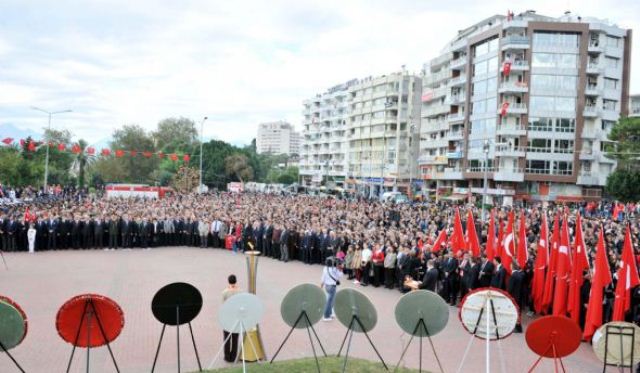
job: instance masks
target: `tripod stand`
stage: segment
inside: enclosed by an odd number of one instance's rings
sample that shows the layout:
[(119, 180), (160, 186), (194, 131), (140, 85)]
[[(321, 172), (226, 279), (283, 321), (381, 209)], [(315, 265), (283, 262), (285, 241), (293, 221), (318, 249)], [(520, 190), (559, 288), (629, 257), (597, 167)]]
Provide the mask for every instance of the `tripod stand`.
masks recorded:
[[(230, 331), (229, 334), (218, 351), (214, 358), (207, 369), (211, 369), (219, 357), (226, 344), (232, 336), (234, 334)], [(243, 337), (245, 332), (247, 332), (247, 330), (242, 322), (238, 320), (231, 330), (235, 330), (239, 328), (240, 334), (239, 332), (240, 337)], [(243, 368), (243, 372), (246, 373), (245, 347), (244, 338), (242, 338), (241, 345), (241, 355)], [(254, 345), (252, 340), (248, 338), (253, 352), (257, 357), (257, 351)], [(236, 356), (236, 363), (241, 356)]]
[(16, 366), (22, 373), (25, 373), (24, 369), (20, 366), (16, 359), (9, 353), (8, 349), (5, 348), (4, 343), (3, 345), (1, 341), (0, 344), (0, 349), (6, 353)]
[(418, 335), (420, 347), (419, 354), (419, 372), (422, 372), (422, 342), (423, 340), (422, 331), (424, 331), (430, 343), (433, 352), (441, 372), (444, 372), (440, 361), (437, 354), (431, 338), (431, 334), (429, 332), (426, 324), (423, 318), (420, 318), (417, 322), (411, 337), (407, 345), (403, 351), (397, 365), (394, 370), (394, 373), (398, 369), (414, 337)]
[(273, 362), (289, 338), (296, 327), (303, 319), (306, 320), (306, 327), (312, 349), (314, 356), (318, 373), (320, 373), (320, 367), (318, 359), (315, 348), (314, 342), (311, 336), (311, 331), (312, 331), (325, 357), (327, 357), (326, 351), (325, 351), (317, 334), (310, 321), (306, 311), (302, 310), (291, 329), (285, 338), (270, 362), (270, 363), (274, 363)]
[(337, 357), (340, 357), (342, 350), (347, 339), (349, 336), (349, 343), (348, 341), (342, 372), (344, 373), (346, 370), (349, 352), (353, 335), (355, 332), (354, 327), (356, 323), (364, 334), (377, 355), (384, 367), (387, 371), (389, 370), (386, 364), (367, 333), (366, 329), (363, 325), (358, 316), (354, 314), (351, 319), (349, 326), (341, 345)]
[[(486, 373), (490, 372), (490, 342), (491, 338), (490, 331), (490, 315), (495, 332), (496, 341), (500, 341), (501, 337), (499, 333), (494, 303), (493, 299), (489, 297), (481, 308), (473, 331), (459, 367), (457, 372), (460, 373), (475, 337), (477, 336), (479, 326), (486, 309), (490, 308), (492, 312), (486, 311), (486, 333), (485, 337), (486, 343)], [(502, 370), (504, 371), (504, 366)]]
[[(180, 334), (179, 330), (180, 322), (180, 306), (176, 304), (176, 313), (177, 349), (177, 361), (178, 373), (182, 372), (181, 371), (180, 345)], [(160, 337), (151, 372), (153, 373), (155, 369), (156, 364), (159, 354), (164, 334), (167, 324), (163, 322), (163, 325)], [(199, 369), (199, 371), (202, 371), (202, 367), (201, 365), (192, 327), (190, 322), (188, 322), (189, 329)]]
[(91, 327), (92, 319), (95, 318), (102, 337), (107, 347), (117, 373), (120, 372), (116, 361), (112, 351), (101, 321), (98, 312), (97, 312), (92, 298), (88, 297), (85, 301), (84, 308), (79, 321), (78, 328), (66, 372), (70, 371), (74, 355), (80, 336), (82, 326), (86, 317), (87, 327), (87, 347), (86, 370), (87, 373), (89, 372), (90, 364), (90, 352), (91, 348), (90, 344), (91, 336)]

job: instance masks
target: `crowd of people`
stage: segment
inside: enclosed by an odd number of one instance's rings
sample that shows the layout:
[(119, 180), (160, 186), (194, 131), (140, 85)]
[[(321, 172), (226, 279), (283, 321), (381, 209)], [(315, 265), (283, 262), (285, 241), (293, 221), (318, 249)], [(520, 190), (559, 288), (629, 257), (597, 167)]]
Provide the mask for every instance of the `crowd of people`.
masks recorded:
[[(631, 228), (636, 258), (640, 259), (637, 242), (640, 234), (640, 205), (624, 205), (601, 202), (569, 206), (533, 204), (527, 206), (495, 208), (496, 221), (505, 221), (511, 209), (525, 217), (528, 258), (525, 266), (505, 268), (499, 255), (490, 261), (485, 254), (488, 231), (487, 221), (481, 221), (479, 209), (474, 206), (428, 203), (396, 205), (367, 200), (322, 198), (302, 195), (290, 196), (246, 194), (210, 193), (206, 194), (175, 195), (155, 200), (112, 198), (73, 194), (68, 197), (3, 208), (0, 217), (0, 238), (3, 251), (28, 250), (31, 244), (33, 251), (72, 249), (124, 249), (169, 246), (191, 246), (205, 248), (224, 248), (236, 251), (259, 250), (265, 256), (284, 261), (297, 260), (309, 265), (324, 264), (327, 258), (334, 258), (343, 264), (347, 278), (362, 286), (384, 287), (405, 292), (417, 288), (435, 290), (451, 305), (457, 306), (466, 293), (480, 287), (492, 286), (510, 291), (522, 310), (532, 312), (531, 281), (543, 214), (550, 222), (557, 213), (567, 220), (572, 238), (576, 228), (576, 213), (583, 215), (582, 226), (589, 259), (593, 263), (599, 231), (603, 228), (610, 268), (615, 281), (605, 289), (604, 320), (610, 320), (613, 306), (616, 270), (619, 266), (627, 222)], [(433, 248), (434, 243), (442, 229), (451, 235), (455, 210), (472, 212), (481, 247), (480, 255), (474, 256), (463, 250), (453, 251), (447, 244)], [(585, 308), (589, 295), (589, 274), (587, 270), (581, 291)], [(637, 322), (640, 318), (638, 301), (626, 317)], [(466, 230), (466, 213), (462, 213), (462, 226)]]

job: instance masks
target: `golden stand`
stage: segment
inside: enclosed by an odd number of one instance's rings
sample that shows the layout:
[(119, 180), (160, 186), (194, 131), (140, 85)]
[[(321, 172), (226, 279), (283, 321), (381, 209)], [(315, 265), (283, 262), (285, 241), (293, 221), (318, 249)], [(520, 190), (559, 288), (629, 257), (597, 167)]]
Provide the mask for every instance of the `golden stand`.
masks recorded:
[[(244, 335), (243, 340), (245, 346), (254, 346), (256, 352), (254, 353), (253, 349), (246, 349), (244, 356), (244, 362), (255, 362), (259, 360), (266, 360), (262, 341), (258, 324), (255, 329), (249, 330)], [(248, 274), (248, 292), (256, 295), (256, 283), (257, 273), (258, 257), (261, 253), (258, 251), (245, 251)]]

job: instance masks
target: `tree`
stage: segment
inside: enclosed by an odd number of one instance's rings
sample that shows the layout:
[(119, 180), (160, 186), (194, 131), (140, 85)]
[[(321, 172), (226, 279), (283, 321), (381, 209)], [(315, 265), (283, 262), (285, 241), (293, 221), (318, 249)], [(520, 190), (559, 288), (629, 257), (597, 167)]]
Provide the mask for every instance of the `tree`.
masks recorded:
[(136, 155), (126, 154), (121, 158), (117, 158), (117, 162), (119, 162), (125, 172), (125, 177), (119, 182), (152, 183), (158, 182), (151, 178), (152, 173), (157, 169), (159, 161), (157, 157), (153, 156), (149, 158), (143, 156), (138, 152), (147, 151), (155, 152), (155, 148), (153, 138), (141, 127), (137, 125), (126, 125), (121, 129), (114, 132), (111, 147), (114, 149), (119, 149), (129, 151), (137, 151)]
[(183, 193), (188, 193), (192, 191), (197, 187), (199, 180), (199, 170), (192, 167), (186, 166), (181, 166), (173, 177), (170, 184), (174, 190)]
[(91, 174), (90, 179), (93, 181), (100, 181), (106, 183), (116, 183), (125, 181), (127, 178), (127, 172), (124, 167), (124, 163), (117, 159), (112, 157), (101, 157), (93, 163), (90, 172)]
[(618, 160), (618, 169), (623, 169), (640, 171), (640, 165), (638, 161), (640, 158), (640, 118), (621, 118), (613, 127), (609, 135), (609, 140), (616, 142), (615, 146), (608, 150), (608, 157)]
[(167, 118), (160, 121), (157, 126), (157, 130), (151, 134), (155, 141), (157, 149), (166, 153), (181, 152), (193, 153), (194, 147), (198, 142), (198, 132), (195, 126), (195, 122), (190, 119), (181, 117), (179, 118)]
[(88, 165), (92, 164), (95, 158), (91, 157), (86, 153), (87, 143), (85, 140), (81, 139), (77, 143), (79, 151), (75, 156), (71, 168), (72, 172), (77, 176), (77, 183), (80, 188), (83, 188), (85, 185), (85, 177), (86, 169)]
[(610, 174), (607, 179), (606, 188), (607, 193), (619, 200), (625, 202), (637, 202), (640, 198), (640, 188), (637, 187), (640, 185), (640, 172), (628, 170), (620, 169)]
[(249, 161), (246, 155), (240, 154), (234, 154), (225, 158), (225, 171), (226, 175), (235, 178), (241, 182), (250, 181), (254, 176), (254, 172), (253, 168), (249, 165)]

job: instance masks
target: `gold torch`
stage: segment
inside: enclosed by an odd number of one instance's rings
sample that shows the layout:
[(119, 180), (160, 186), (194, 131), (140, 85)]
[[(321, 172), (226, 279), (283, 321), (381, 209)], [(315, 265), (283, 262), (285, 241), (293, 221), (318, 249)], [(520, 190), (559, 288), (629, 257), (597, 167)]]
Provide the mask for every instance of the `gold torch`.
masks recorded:
[[(244, 346), (252, 346), (256, 349), (246, 349), (244, 356), (244, 361), (249, 362), (254, 362), (260, 360), (265, 360), (265, 355), (262, 341), (259, 330), (259, 326), (257, 324), (255, 329), (249, 330), (246, 333), (244, 337)], [(249, 245), (252, 251), (245, 251), (248, 274), (248, 291), (253, 294), (256, 294), (256, 283), (257, 273), (258, 257), (261, 253), (259, 251), (253, 250), (253, 246), (250, 242)]]

